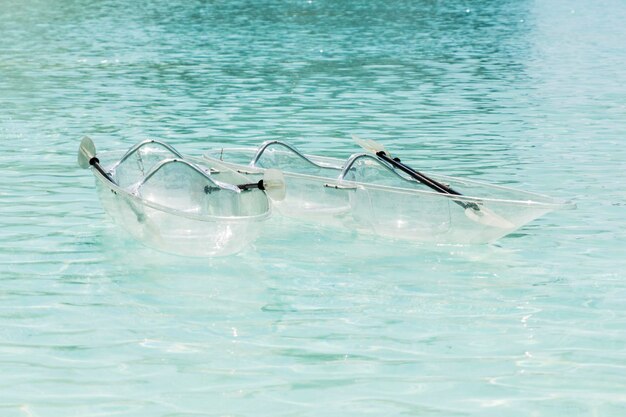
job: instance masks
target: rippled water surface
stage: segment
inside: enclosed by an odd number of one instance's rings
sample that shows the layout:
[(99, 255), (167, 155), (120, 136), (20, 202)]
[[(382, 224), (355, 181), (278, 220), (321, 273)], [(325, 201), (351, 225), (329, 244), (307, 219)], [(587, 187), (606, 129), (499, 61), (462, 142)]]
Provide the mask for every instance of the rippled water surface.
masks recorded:
[[(626, 185), (626, 42), (626, 5), (621, 0), (475, 1), (244, 1), (0, 0), (0, 416), (111, 416), (621, 416), (626, 415)], [(308, 153), (345, 157), (356, 150), (350, 133), (378, 140), (424, 171), (464, 176), (575, 200), (578, 210), (551, 213), (490, 246), (427, 246), (377, 239), (289, 221), (274, 221), (252, 247), (235, 256), (216, 259), (181, 258), (152, 251), (125, 237), (105, 216), (96, 195), (92, 176), (75, 165), (79, 138), (88, 133), (102, 150), (125, 148), (146, 137), (160, 138), (193, 155), (222, 145), (249, 146), (270, 138), (287, 140)]]

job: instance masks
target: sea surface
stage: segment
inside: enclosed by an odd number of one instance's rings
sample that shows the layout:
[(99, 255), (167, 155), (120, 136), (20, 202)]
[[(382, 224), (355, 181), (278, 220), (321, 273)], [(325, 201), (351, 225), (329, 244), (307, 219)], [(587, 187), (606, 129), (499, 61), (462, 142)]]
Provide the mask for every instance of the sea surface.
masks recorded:
[[(626, 33), (626, 3), (621, 0), (472, 1), (220, 0), (0, 0), (0, 417), (367, 416), (626, 416)], [(376, 238), (295, 221), (272, 221), (254, 245), (237, 255), (212, 259), (186, 258), (155, 252), (127, 237), (105, 215), (96, 194), (92, 175), (75, 164), (80, 137), (90, 135), (100, 150), (120, 150), (148, 137), (164, 140), (186, 153), (198, 155), (215, 146), (255, 146), (267, 139), (284, 139), (307, 153), (345, 157), (358, 150), (350, 134), (374, 139), (424, 172), (457, 175), (574, 200), (578, 210), (553, 212), (491, 245), (469, 246), (422, 245)]]

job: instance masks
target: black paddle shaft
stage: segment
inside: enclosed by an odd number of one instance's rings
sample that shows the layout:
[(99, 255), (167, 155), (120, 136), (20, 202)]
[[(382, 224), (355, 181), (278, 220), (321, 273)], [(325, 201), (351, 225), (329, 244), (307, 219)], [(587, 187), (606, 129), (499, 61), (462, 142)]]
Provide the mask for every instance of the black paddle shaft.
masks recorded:
[(110, 174), (105, 171), (100, 164), (98, 158), (94, 156), (89, 160), (89, 164), (93, 166), (96, 170), (111, 182), (117, 185), (113, 179), (110, 175)]
[(256, 183), (250, 183), (238, 185), (238, 187), (242, 190), (256, 189), (265, 190), (265, 188), (263, 180), (260, 180)]
[[(456, 195), (461, 196), (462, 194), (443, 184), (419, 172), (404, 164), (398, 159), (390, 158), (384, 151), (380, 151), (375, 154), (383, 160), (409, 175), (416, 180), (434, 190), (443, 194)], [(464, 208), (470, 207), (476, 210), (480, 208), (474, 203), (467, 203), (456, 200), (452, 200), (457, 204)]]
[[(238, 185), (237, 186), (240, 190), (246, 191), (252, 189), (256, 189), (265, 190), (264, 180), (260, 180), (256, 183), (249, 183)], [(214, 187), (206, 186), (204, 187), (204, 191), (207, 195), (214, 191), (218, 191), (222, 189), (219, 187)]]

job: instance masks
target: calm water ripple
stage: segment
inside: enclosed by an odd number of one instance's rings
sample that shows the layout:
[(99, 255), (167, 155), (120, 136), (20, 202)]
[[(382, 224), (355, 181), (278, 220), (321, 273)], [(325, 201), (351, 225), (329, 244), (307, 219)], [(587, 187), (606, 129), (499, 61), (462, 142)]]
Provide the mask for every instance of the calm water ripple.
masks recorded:
[[(626, 6), (619, 0), (584, 1), (360, 1), (292, 0), (244, 1), (4, 0), (0, 2), (0, 370), (0, 413), (1, 417), (136, 416), (519, 416), (622, 416), (626, 414), (626, 230), (625, 219), (626, 115)], [(470, 177), (576, 200), (578, 210), (550, 214), (491, 246), (412, 246), (275, 218), (252, 248), (225, 259), (187, 259), (154, 252), (125, 237), (103, 214), (90, 175), (76, 166), (76, 148), (82, 135), (91, 135), (101, 149), (125, 148), (146, 137), (163, 138), (186, 153), (199, 154), (213, 146), (250, 146), (270, 138), (286, 140), (309, 153), (346, 157), (355, 150), (350, 133), (376, 139), (423, 170)]]

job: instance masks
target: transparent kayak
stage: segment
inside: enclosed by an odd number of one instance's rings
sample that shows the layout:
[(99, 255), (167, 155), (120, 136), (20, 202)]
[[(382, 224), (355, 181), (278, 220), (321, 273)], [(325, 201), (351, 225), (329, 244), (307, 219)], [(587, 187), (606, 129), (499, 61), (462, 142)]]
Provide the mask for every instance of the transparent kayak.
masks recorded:
[(573, 203), (554, 199), (544, 195), (453, 177), (428, 174), (430, 178), (458, 192), (462, 195), (445, 194), (433, 190), (370, 153), (355, 154), (346, 160), (303, 154), (285, 142), (267, 141), (258, 148), (230, 148), (210, 150), (203, 158), (211, 163), (221, 163), (253, 178), (263, 174), (264, 169), (275, 168), (283, 171), (288, 191), (285, 199), (273, 205), (284, 216), (321, 223), (397, 239), (448, 244), (479, 244), (492, 242), (514, 231), (535, 219), (551, 211), (576, 207)]
[[(248, 178), (221, 163), (182, 155), (164, 143), (148, 140), (138, 144), (125, 153), (113, 152), (98, 154), (95, 161), (100, 163), (101, 170), (91, 165), (91, 170), (95, 177), (98, 194), (104, 209), (114, 221), (136, 239), (150, 247), (171, 253), (189, 256), (221, 256), (236, 253), (251, 243), (259, 234), (263, 221), (270, 216), (271, 206), (266, 193), (258, 188), (243, 189), (236, 185), (250, 183)], [(79, 164), (81, 160), (82, 147), (79, 153)]]

